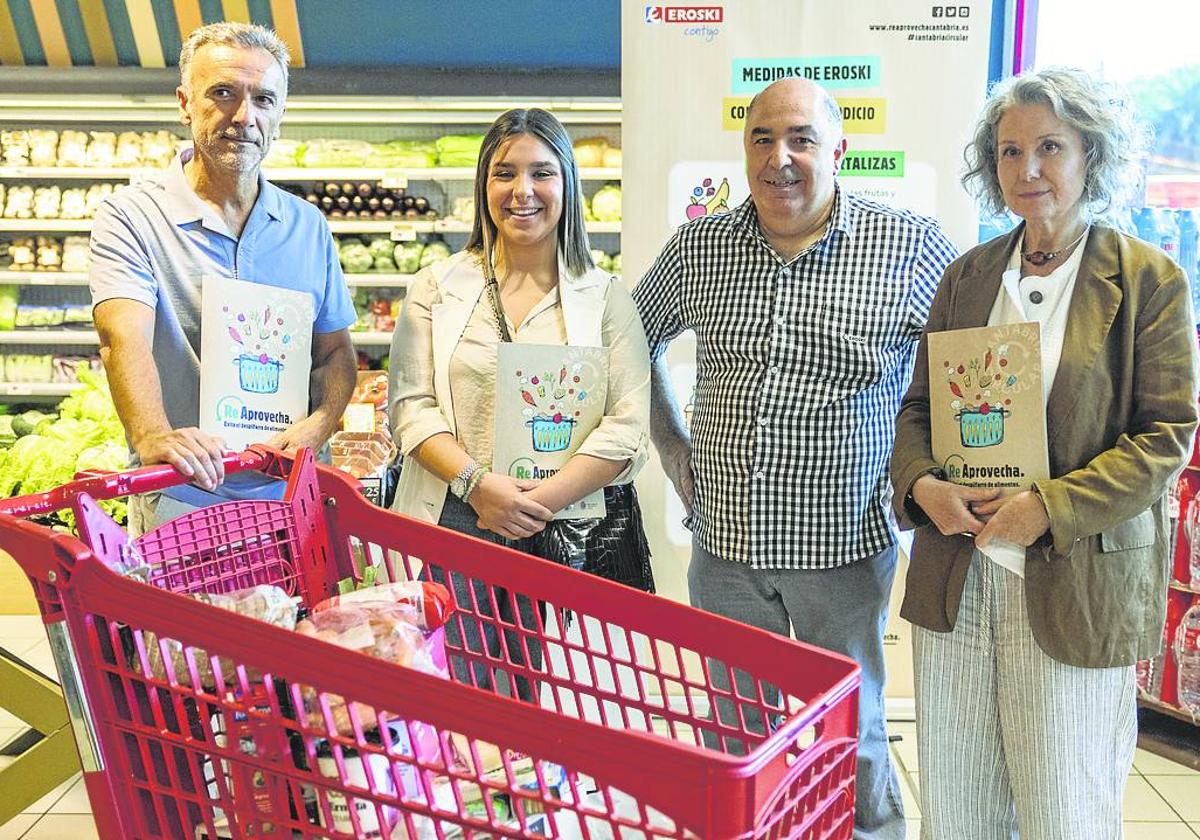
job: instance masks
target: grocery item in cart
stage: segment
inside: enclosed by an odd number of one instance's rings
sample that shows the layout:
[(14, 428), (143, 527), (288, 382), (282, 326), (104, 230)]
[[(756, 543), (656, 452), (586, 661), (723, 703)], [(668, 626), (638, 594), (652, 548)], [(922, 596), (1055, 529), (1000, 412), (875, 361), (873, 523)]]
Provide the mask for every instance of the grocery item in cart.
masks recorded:
[[(142, 637), (143, 643), (140, 650), (132, 636), (126, 637), (132, 664), (158, 679), (191, 682), (188, 652), (195, 665), (199, 686), (212, 690), (217, 684), (209, 655), (201, 649), (192, 648), (187, 652), (181, 643), (170, 638), (159, 639), (148, 630)], [(275, 585), (260, 585), (251, 588), (225, 593), (195, 593), (191, 597), (209, 605), (290, 630), (297, 629), (297, 606), (284, 590)], [(219, 659), (223, 684), (236, 683), (235, 669), (232, 663)], [(165, 648), (169, 663), (170, 677), (162, 654)], [(249, 679), (260, 679), (261, 675), (250, 671)]]
[(394, 604), (399, 612), (412, 624), (423, 631), (430, 632), (443, 626), (449, 617), (452, 606), (449, 591), (442, 585), (426, 581), (397, 581), (345, 592), (327, 599), (314, 607), (313, 612), (320, 612), (340, 606)]
[(390, 431), (378, 430), (372, 433), (345, 431), (337, 432), (329, 439), (333, 466), (361, 481), (365, 497), (375, 504), (383, 504), (387, 469), (396, 458), (397, 450), (391, 439)]

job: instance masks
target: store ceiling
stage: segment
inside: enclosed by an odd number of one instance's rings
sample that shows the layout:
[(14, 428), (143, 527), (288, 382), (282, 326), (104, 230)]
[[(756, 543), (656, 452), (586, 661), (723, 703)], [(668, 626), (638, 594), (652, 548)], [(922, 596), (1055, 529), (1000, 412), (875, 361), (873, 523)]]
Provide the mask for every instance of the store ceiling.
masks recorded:
[(200, 25), (222, 20), (258, 23), (274, 28), (291, 49), (294, 67), (378, 66), (546, 68), (551, 67), (614, 69), (619, 66), (619, 3), (608, 0), (406, 0), (357, 0), (351, 3), (322, 0), (0, 0), (0, 66), (165, 68), (176, 64), (182, 35)]

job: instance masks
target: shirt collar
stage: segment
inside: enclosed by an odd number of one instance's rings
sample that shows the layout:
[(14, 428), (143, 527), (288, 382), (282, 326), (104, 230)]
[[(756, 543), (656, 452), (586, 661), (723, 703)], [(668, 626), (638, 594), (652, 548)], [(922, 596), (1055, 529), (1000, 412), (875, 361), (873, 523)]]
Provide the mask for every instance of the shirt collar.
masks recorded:
[[(187, 179), (184, 169), (185, 164), (191, 160), (194, 154), (193, 147), (185, 147), (174, 157), (158, 187), (163, 191), (165, 208), (170, 221), (176, 226), (201, 221), (217, 221), (214, 213), (196, 194)], [(273, 189), (260, 170), (259, 175), (259, 194), (251, 214), (252, 218), (260, 209), (276, 221), (286, 221), (284, 202), (280, 191)], [(225, 225), (219, 223), (207, 225), (222, 230)]]
[[(820, 247), (828, 238), (830, 232), (837, 231), (849, 238), (853, 236), (854, 226), (848, 198), (841, 188), (840, 183), (835, 180), (833, 205), (827, 230), (811, 248)], [(732, 212), (732, 223), (738, 228), (751, 240), (762, 243), (766, 247), (770, 247), (759, 226), (757, 213), (752, 197), (747, 199)]]

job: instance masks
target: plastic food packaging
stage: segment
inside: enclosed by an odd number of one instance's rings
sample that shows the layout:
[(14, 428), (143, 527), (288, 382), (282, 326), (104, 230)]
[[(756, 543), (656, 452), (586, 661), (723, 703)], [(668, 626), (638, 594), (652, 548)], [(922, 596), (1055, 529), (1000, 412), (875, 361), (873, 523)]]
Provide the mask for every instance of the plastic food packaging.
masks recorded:
[(114, 132), (90, 132), (90, 141), (87, 147), (86, 158), (86, 165), (90, 167), (113, 167), (115, 159), (117, 136)]
[(136, 132), (123, 132), (118, 135), (116, 142), (114, 165), (121, 167), (136, 167), (141, 165), (142, 159), (142, 136)]
[(62, 247), (62, 270), (66, 272), (83, 272), (87, 270), (90, 254), (88, 236), (69, 236), (64, 239)]
[(0, 155), (5, 166), (29, 166), (30, 158), (30, 141), (29, 132), (20, 130), (0, 131)]
[[(414, 621), (425, 612), (408, 603), (386, 600), (336, 605), (317, 610), (296, 625), (296, 632), (363, 654), (448, 679), (442, 633), (427, 636)], [(353, 735), (352, 711), (363, 730), (377, 726), (377, 711), (362, 703), (353, 702), (348, 705), (342, 696), (326, 696), (329, 715), (328, 724), (318, 694), (310, 688), (302, 693), (309, 726), (316, 728), (331, 726), (339, 735)]]
[(453, 607), (448, 589), (440, 584), (421, 581), (401, 581), (382, 584), (352, 591), (331, 597), (317, 605), (313, 612), (318, 613), (341, 606), (384, 604), (395, 604), (400, 613), (415, 626), (424, 631), (429, 632), (442, 627), (448, 619)]
[(35, 167), (54, 167), (57, 163), (57, 150), (59, 142), (59, 133), (55, 130), (32, 130), (28, 131), (29, 139), (29, 165)]
[(33, 187), (26, 185), (9, 187), (6, 194), (3, 218), (16, 219), (27, 219), (33, 217), (34, 195)]
[(55, 219), (59, 217), (61, 198), (61, 189), (56, 186), (44, 186), (35, 189), (33, 200), (33, 214), (36, 219)]
[[(271, 585), (261, 585), (228, 593), (196, 593), (190, 597), (219, 608), (290, 630), (296, 629), (297, 607), (291, 597), (280, 587)], [(158, 640), (153, 633), (146, 632), (144, 636), (145, 656), (143, 667), (156, 678), (165, 680), (167, 676), (161, 648), (166, 648), (175, 680), (182, 683), (190, 683), (189, 668), (182, 643), (172, 639)], [(213, 689), (216, 685), (209, 655), (199, 648), (192, 648), (192, 657), (201, 686)], [(222, 677), (226, 683), (234, 679), (232, 663), (221, 661)], [(253, 681), (262, 675), (247, 668), (248, 677)]]
[(57, 166), (62, 167), (82, 167), (86, 165), (86, 150), (89, 136), (84, 132), (72, 130), (63, 130), (60, 135), (57, 153)]

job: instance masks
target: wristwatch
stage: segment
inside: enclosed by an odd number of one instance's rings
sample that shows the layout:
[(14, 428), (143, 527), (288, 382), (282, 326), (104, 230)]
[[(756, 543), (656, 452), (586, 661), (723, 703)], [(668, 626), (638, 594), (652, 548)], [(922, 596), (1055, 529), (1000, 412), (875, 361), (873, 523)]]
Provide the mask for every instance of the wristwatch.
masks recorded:
[(468, 494), (468, 489), (470, 480), (475, 473), (483, 467), (474, 460), (472, 458), (453, 479), (449, 483), (449, 489), (459, 500), (464, 500)]

